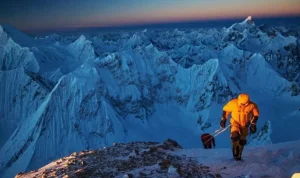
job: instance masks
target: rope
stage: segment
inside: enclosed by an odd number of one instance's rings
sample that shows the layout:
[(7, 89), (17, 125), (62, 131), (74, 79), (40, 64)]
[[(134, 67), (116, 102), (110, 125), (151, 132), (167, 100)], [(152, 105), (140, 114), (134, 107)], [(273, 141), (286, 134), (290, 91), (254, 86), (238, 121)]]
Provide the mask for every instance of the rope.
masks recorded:
[(210, 134), (213, 136), (208, 140), (203, 143), (205, 144), (210, 141), (217, 136), (229, 128), (230, 125), (231, 127), (231, 125), (230, 123), (227, 127), (223, 128), (221, 128), (215, 131), (214, 134)]

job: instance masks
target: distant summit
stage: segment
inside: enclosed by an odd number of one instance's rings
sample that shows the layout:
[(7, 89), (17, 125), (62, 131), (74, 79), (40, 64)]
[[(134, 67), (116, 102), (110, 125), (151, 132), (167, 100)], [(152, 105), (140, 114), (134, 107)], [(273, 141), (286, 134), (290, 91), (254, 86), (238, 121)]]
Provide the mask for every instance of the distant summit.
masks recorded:
[(245, 20), (244, 22), (251, 22), (252, 20), (252, 16), (248, 16)]
[(239, 24), (250, 25), (255, 25), (253, 19), (252, 21), (252, 16), (248, 16), (242, 23)]
[(243, 22), (237, 23), (234, 24), (227, 29), (228, 32), (233, 31), (237, 31), (242, 32), (246, 29), (248, 29), (255, 26), (255, 24), (252, 18), (252, 16), (248, 16)]

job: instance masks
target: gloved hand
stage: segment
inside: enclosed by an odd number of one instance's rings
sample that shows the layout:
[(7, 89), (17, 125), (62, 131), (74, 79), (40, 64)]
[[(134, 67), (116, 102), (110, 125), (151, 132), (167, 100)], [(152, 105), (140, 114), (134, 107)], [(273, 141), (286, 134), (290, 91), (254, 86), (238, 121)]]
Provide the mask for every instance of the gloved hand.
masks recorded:
[(250, 129), (250, 133), (252, 133), (252, 134), (256, 132), (257, 128), (256, 130), (256, 125), (255, 124), (251, 124)]
[(221, 128), (225, 128), (226, 123), (226, 119), (222, 118), (221, 123), (220, 121), (220, 126)]

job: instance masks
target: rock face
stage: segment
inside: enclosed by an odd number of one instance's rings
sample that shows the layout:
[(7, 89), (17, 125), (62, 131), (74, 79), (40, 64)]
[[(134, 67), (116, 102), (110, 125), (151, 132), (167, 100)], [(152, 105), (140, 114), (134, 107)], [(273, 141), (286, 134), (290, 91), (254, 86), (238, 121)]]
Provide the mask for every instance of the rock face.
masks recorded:
[(182, 156), (178, 156), (175, 154), (177, 150), (181, 150), (182, 148), (175, 140), (168, 139), (162, 143), (152, 142), (133, 142), (125, 144), (117, 143), (110, 147), (105, 147), (99, 150), (75, 152), (68, 156), (57, 160), (36, 171), (32, 171), (27, 173), (18, 173), (15, 178), (36, 177), (91, 177), (89, 178), (98, 177), (175, 177), (221, 177), (217, 174), (211, 172), (209, 167), (199, 164), (192, 158)]

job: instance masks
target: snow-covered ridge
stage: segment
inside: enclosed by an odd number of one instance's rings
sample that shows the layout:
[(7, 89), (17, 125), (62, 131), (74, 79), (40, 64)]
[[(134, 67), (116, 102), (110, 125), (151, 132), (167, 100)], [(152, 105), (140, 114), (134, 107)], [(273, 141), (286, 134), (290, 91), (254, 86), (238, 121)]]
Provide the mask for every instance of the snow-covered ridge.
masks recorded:
[(0, 24), (0, 34), (4, 32), (5, 33), (11, 38), (14, 42), (23, 47), (30, 47), (36, 45), (36, 41), (32, 38), (26, 34), (20, 31), (14, 27), (8, 24)]
[(252, 16), (248, 16), (244, 21), (239, 24), (249, 24), (253, 23), (254, 25), (254, 21), (252, 20)]
[(27, 70), (34, 72), (36, 72), (39, 70), (39, 66), (37, 61), (33, 53), (26, 47), (22, 47), (11, 39), (3, 29), (0, 25), (0, 70), (4, 71), (18, 68), (23, 67)]
[(285, 177), (290, 177), (295, 173), (300, 172), (300, 162), (299, 158), (300, 154), (300, 141), (290, 142), (279, 144), (269, 145), (262, 147), (245, 148), (243, 162), (236, 162), (231, 157), (231, 149), (225, 149), (206, 150), (200, 149), (184, 149), (175, 141), (169, 139), (162, 143), (150, 142), (133, 142), (125, 144), (116, 143), (109, 147), (105, 147), (98, 150), (87, 150), (79, 152), (75, 152), (68, 156), (56, 160), (37, 170), (25, 173), (19, 173), (16, 178), (51, 176), (60, 177), (66, 176), (79, 177), (159, 177), (210, 177), (215, 178), (222, 177), (226, 178), (233, 177), (272, 177), (276, 178)]
[(4, 177), (8, 177), (13, 174), (15, 170), (11, 167), (12, 164), (17, 165), (19, 169), (26, 170), (33, 154), (35, 153), (35, 146), (41, 133), (44, 120), (42, 116), (47, 108), (53, 92), (54, 92), (62, 79), (62, 77), (57, 85), (53, 89), (46, 97), (37, 110), (28, 117), (14, 132), (6, 143), (13, 142), (14, 144), (13, 151), (10, 144), (6, 144), (1, 148), (0, 152), (1, 164), (0, 171), (6, 170)]
[(244, 31), (249, 29), (253, 27), (255, 27), (255, 25), (254, 21), (253, 21), (251, 16), (247, 17), (243, 22), (239, 23), (236, 23), (234, 24), (225, 31), (228, 32), (228, 33), (234, 31), (240, 32), (244, 32)]
[(10, 136), (15, 130), (31, 113), (35, 112), (47, 94), (48, 93), (48, 89), (39, 85), (38, 82), (39, 79), (32, 78), (26, 74), (27, 72), (22, 68), (18, 68), (13, 70), (7, 71), (0, 71), (0, 79), (1, 83), (0, 90), (0, 105), (1, 103), (0, 112), (0, 116), (1, 120), (0, 129), (1, 136), (0, 141), (1, 148), (7, 141)]
[(95, 58), (96, 57), (94, 53), (93, 47), (91, 45), (91, 41), (87, 40), (85, 36), (83, 35), (81, 35), (77, 40), (69, 45), (68, 46), (67, 48), (70, 53), (74, 55), (76, 59), (75, 60), (82, 62), (82, 63), (90, 60)]

